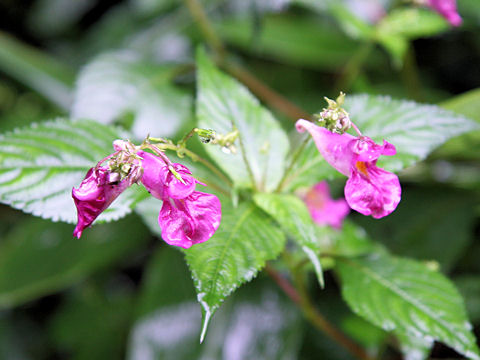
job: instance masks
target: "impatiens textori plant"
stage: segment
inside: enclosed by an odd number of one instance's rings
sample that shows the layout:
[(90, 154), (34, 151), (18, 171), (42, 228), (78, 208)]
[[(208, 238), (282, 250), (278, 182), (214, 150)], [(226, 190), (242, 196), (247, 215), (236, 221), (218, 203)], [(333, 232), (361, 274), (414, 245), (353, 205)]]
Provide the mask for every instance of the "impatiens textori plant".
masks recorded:
[[(0, 31), (0, 128), (7, 131), (0, 135), (0, 202), (37, 218), (0, 206), (0, 267), (0, 355), (17, 354), (23, 358), (85, 358), (172, 359), (331, 359), (382, 360), (397, 358), (423, 360), (454, 356), (480, 360), (477, 339), (480, 316), (474, 305), (479, 298), (478, 245), (474, 242), (479, 223), (479, 161), (480, 93), (474, 78), (478, 57), (474, 44), (480, 17), (473, 0), (458, 0), (461, 18), (455, 0), (257, 0), (111, 1), (99, 8), (97, 0), (71, 10), (69, 18), (47, 16), (66, 1), (34, 0), (14, 37)], [(340, 89), (353, 93), (340, 96), (324, 105), (323, 94), (337, 94)], [(23, 45), (21, 39), (35, 39), (40, 48)], [(28, 34), (29, 27), (42, 25), (43, 30)], [(470, 91), (455, 98), (448, 93)]]

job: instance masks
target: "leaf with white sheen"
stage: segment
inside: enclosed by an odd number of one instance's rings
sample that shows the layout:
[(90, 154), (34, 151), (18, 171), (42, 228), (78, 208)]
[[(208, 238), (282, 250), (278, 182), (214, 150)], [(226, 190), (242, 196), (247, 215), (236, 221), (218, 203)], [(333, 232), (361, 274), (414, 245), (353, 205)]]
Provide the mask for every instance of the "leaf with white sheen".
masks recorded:
[(359, 127), (363, 134), (370, 137), (380, 144), (384, 138), (396, 147), (398, 153), (394, 156), (381, 156), (378, 162), (379, 166), (391, 171), (398, 171), (426, 158), (431, 151), (451, 138), (470, 131), (480, 129), (480, 125), (465, 117), (443, 109), (434, 105), (425, 105), (410, 101), (394, 100), (388, 97), (382, 96), (356, 95), (358, 96), (346, 96), (345, 107), (349, 113), (352, 121)]
[[(4, 203), (28, 213), (55, 221), (62, 221), (72, 223), (76, 221), (76, 211), (71, 195), (72, 187), (79, 185), (88, 170), (107, 155), (113, 152), (112, 141), (122, 136), (117, 129), (111, 128), (92, 121), (83, 120), (74, 122), (63, 119), (32, 125), (0, 136), (0, 202)], [(103, 220), (115, 220), (131, 212), (131, 206), (146, 196), (140, 187), (133, 186), (125, 191), (98, 219)]]
[(450, 346), (458, 352), (472, 359), (480, 359), (479, 351), (467, 317), (462, 297), (452, 283), (440, 273), (431, 270), (421, 263), (410, 259), (393, 257), (386, 254), (377, 253), (368, 257), (353, 259), (339, 259), (337, 266), (342, 282), (342, 295), (354, 312), (386, 330), (412, 337), (418, 337), (430, 341), (437, 340)]
[(323, 273), (320, 261), (320, 244), (317, 238), (315, 230), (316, 225), (313, 222), (310, 214), (304, 203), (297, 197), (293, 195), (257, 193), (254, 197), (255, 203), (266, 212), (272, 216), (280, 225), (282, 229), (294, 239), (306, 254), (312, 263), (321, 287), (324, 287)]
[(126, 115), (133, 115), (134, 120), (131, 130), (136, 138), (143, 139), (149, 134), (153, 136), (172, 136), (179, 129), (183, 122), (191, 116), (191, 104), (190, 97), (170, 83), (171, 73), (170, 69), (144, 60), (135, 53), (128, 51), (121, 51), (101, 55), (88, 64), (81, 72), (76, 85), (72, 114), (72, 118), (85, 118), (95, 120), (105, 124), (111, 123)]
[(241, 84), (234, 79), (220, 72), (208, 58), (204, 51), (200, 49), (197, 54), (198, 77), (197, 114), (199, 127), (215, 130), (218, 134), (226, 134), (238, 128), (239, 136), (235, 143), (237, 154), (226, 154), (218, 146), (206, 145), (206, 151), (237, 185), (244, 187), (254, 186), (259, 190), (271, 191), (275, 189), (283, 175), (285, 166), (285, 159), (289, 149), (289, 142), (285, 133), (269, 111), (260, 105), (259, 101)]
[(268, 217), (252, 203), (243, 203), (234, 209), (227, 201), (222, 201), (222, 218), (220, 226), (216, 233), (207, 242), (196, 245), (185, 251), (186, 259), (193, 277), (197, 293), (197, 298), (202, 306), (204, 322), (201, 338), (204, 339), (209, 320), (222, 301), (239, 286), (255, 277), (259, 270), (265, 266), (266, 261), (274, 259), (280, 254), (285, 244), (285, 237), (281, 230), (274, 226)]
[(433, 339), (426, 339), (414, 336), (409, 336), (405, 334), (400, 332), (395, 334), (400, 344), (400, 349), (404, 356), (405, 360), (422, 360), (427, 359), (433, 345)]

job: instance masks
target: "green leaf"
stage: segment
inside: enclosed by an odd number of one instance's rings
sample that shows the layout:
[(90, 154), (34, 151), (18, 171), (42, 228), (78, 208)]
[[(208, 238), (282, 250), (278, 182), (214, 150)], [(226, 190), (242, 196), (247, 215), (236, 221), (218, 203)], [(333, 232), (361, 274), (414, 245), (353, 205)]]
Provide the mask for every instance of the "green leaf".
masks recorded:
[(111, 224), (101, 224), (90, 229), (85, 234), (81, 241), (72, 237), (73, 226), (61, 223), (53, 224), (49, 221), (33, 218), (29, 218), (5, 235), (0, 246), (0, 308), (9, 308), (60, 290), (74, 283), (79, 281), (96, 271), (110, 267), (114, 263), (135, 251), (139, 247), (143, 246), (148, 238), (145, 227), (140, 224), (137, 217), (129, 217), (121, 221)]
[(197, 298), (203, 308), (204, 322), (201, 338), (204, 339), (209, 320), (222, 301), (239, 286), (255, 277), (259, 270), (264, 267), (266, 261), (274, 259), (280, 254), (285, 244), (285, 238), (282, 232), (272, 224), (269, 218), (252, 203), (243, 203), (234, 209), (228, 202), (222, 201), (222, 220), (219, 228), (212, 238), (204, 243), (196, 245), (185, 251), (186, 259), (193, 277), (197, 293)]
[[(71, 195), (72, 187), (79, 185), (89, 168), (93, 167), (99, 161), (113, 151), (112, 141), (122, 136), (116, 129), (102, 125), (92, 121), (78, 121), (74, 122), (63, 119), (32, 125), (0, 136), (0, 202), (4, 203), (28, 213), (55, 221), (63, 221), (72, 223), (76, 221), (76, 211)], [(145, 191), (139, 187), (133, 186), (123, 193), (98, 219), (107, 221), (117, 219), (131, 212), (131, 208), (134, 204), (147, 196)]]
[(460, 353), (471, 359), (480, 359), (479, 350), (474, 336), (471, 331), (472, 327), (467, 318), (462, 298), (451, 282), (441, 274), (431, 270), (421, 263), (403, 258), (396, 258), (385, 254), (377, 253), (367, 257), (355, 259), (339, 259), (337, 266), (342, 282), (342, 295), (353, 311), (364, 318), (387, 331), (394, 331), (405, 336), (422, 338), (429, 341), (438, 340), (450, 346)]
[(333, 242), (333, 248), (330, 250), (337, 255), (347, 257), (354, 257), (384, 250), (380, 244), (373, 242), (364, 229), (351, 221), (345, 220), (342, 225), (341, 231), (336, 231), (332, 230), (330, 234), (330, 242)]
[(322, 269), (320, 261), (320, 244), (317, 239), (316, 230), (316, 226), (313, 222), (310, 214), (304, 203), (297, 197), (293, 195), (273, 194), (257, 193), (254, 197), (255, 203), (263, 210), (272, 216), (279, 224), (283, 230), (295, 240), (309, 258), (315, 270), (317, 278), (321, 287), (324, 288), (324, 282)]
[[(461, 159), (476, 160), (479, 158), (480, 150), (480, 131), (476, 131), (465, 134), (462, 136), (451, 140), (435, 151), (432, 157), (439, 158), (448, 158)], [(441, 107), (474, 120), (478, 123), (480, 123), (480, 89), (475, 89), (452, 98), (439, 104)]]
[(479, 125), (469, 119), (433, 105), (423, 105), (410, 101), (394, 100), (388, 97), (380, 96), (359, 95), (346, 97), (345, 107), (348, 111), (353, 122), (359, 127), (363, 134), (372, 138), (378, 143), (384, 139), (396, 146), (397, 152), (396, 156), (382, 156), (378, 162), (379, 166), (391, 171), (398, 171), (426, 158), (431, 151), (449, 139), (469, 131), (480, 129)]
[(425, 187), (409, 188), (402, 193), (402, 200), (395, 212), (380, 221), (365, 217), (357, 217), (357, 222), (361, 224), (373, 238), (383, 242), (393, 253), (403, 256), (412, 257), (423, 260), (433, 260), (439, 262), (443, 271), (447, 272), (460, 260), (462, 255), (473, 240), (472, 236), (476, 217), (474, 211), (475, 206), (478, 202), (473, 198), (470, 192), (455, 190), (444, 187)]
[(71, 90), (73, 86), (74, 78), (74, 72), (69, 67), (46, 54), (15, 39), (0, 31), (0, 69), (9, 75), (31, 88), (37, 91), (51, 101), (65, 110), (68, 109), (71, 103)]
[(107, 124), (127, 116), (132, 116), (134, 120), (131, 131), (137, 139), (143, 139), (149, 134), (157, 137), (174, 135), (184, 121), (191, 116), (191, 105), (190, 96), (172, 85), (170, 81), (172, 76), (171, 69), (165, 66), (160, 66), (142, 59), (135, 52), (127, 50), (103, 54), (96, 58), (83, 69), (78, 78), (72, 109), (72, 117), (92, 119)]
[(402, 64), (405, 53), (408, 50), (409, 40), (413, 40), (418, 38), (432, 36), (440, 33), (449, 29), (449, 24), (438, 14), (430, 10), (419, 8), (408, 7), (396, 9), (388, 13), (380, 22), (377, 26), (377, 31), (376, 35), (377, 39), (391, 54), (398, 64)]
[(465, 116), (476, 121), (480, 123), (480, 88), (475, 89), (454, 97), (439, 104), (442, 107), (446, 109)]
[(103, 290), (89, 283), (69, 295), (65, 301), (50, 319), (48, 330), (56, 346), (63, 353), (67, 353), (72, 360), (96, 360), (111, 358), (123, 358), (124, 348), (128, 336), (133, 307), (133, 295), (129, 285), (116, 278), (116, 288)]
[[(70, 0), (39, 0), (34, 2), (28, 12), (27, 21), (28, 29), (38, 37), (49, 39), (64, 36), (67, 31), (72, 29), (85, 15), (89, 11), (91, 11), (95, 4), (90, 1), (82, 1), (70, 2)], [(62, 16), (55, 16), (60, 13)]]
[(430, 352), (433, 345), (433, 339), (426, 339), (415, 336), (409, 336), (401, 332), (397, 333), (394, 332), (400, 344), (400, 349), (404, 356), (405, 360), (423, 360), (428, 358)]
[(218, 134), (226, 134), (238, 128), (239, 136), (235, 143), (237, 154), (227, 154), (218, 147), (206, 144), (206, 151), (240, 188), (253, 186), (260, 190), (271, 191), (275, 189), (283, 175), (286, 156), (289, 150), (289, 144), (287, 136), (269, 111), (260, 105), (257, 99), (242, 85), (235, 80), (220, 72), (208, 58), (204, 51), (199, 49), (197, 56), (198, 75), (197, 114), (199, 127), (215, 130)]
[[(368, 23), (367, 19), (363, 19), (355, 14), (356, 11), (355, 6), (344, 1), (327, 1), (328, 3), (329, 13), (335, 17), (340, 24), (344, 32), (353, 38), (368, 41), (373, 38), (375, 31), (375, 27)], [(380, 7), (382, 5), (376, 5)]]
[(471, 319), (474, 323), (478, 323), (480, 320), (480, 276), (477, 274), (472, 274), (470, 275), (462, 275), (455, 278), (454, 281), (458, 287), (464, 298), (466, 303), (466, 307), (469, 315)]
[(410, 7), (403, 8), (400, 8), (390, 11), (387, 16), (383, 17), (378, 25), (377, 32), (378, 36), (400, 36), (409, 39), (414, 39), (436, 35), (449, 29), (449, 25), (448, 22), (435, 12), (427, 9)]

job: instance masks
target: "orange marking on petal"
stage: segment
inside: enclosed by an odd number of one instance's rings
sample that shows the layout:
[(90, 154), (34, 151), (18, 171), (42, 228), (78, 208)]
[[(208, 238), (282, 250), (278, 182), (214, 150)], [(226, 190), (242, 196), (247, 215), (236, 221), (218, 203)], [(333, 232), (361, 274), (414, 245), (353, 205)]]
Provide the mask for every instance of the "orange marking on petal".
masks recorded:
[(368, 177), (367, 166), (365, 162), (360, 161), (356, 161), (355, 166), (361, 173), (367, 177)]

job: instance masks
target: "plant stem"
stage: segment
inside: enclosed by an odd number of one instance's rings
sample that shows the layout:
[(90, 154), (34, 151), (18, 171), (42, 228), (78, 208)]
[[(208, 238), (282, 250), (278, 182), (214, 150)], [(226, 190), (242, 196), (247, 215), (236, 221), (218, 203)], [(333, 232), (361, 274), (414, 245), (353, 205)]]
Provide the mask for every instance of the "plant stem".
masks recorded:
[(402, 75), (404, 85), (408, 93), (413, 100), (418, 101), (424, 101), (423, 93), (420, 79), (419, 78), (418, 69), (413, 48), (411, 43), (405, 55), (403, 60)]
[(267, 263), (266, 270), (269, 275), (293, 302), (298, 305), (302, 311), (304, 316), (318, 329), (334, 340), (357, 358), (363, 360), (372, 360), (365, 350), (352, 341), (336, 328), (316, 309), (308, 295), (301, 275), (298, 271), (294, 274), (295, 282), (295, 287), (284, 277), (269, 265)]
[(225, 48), (221, 39), (217, 35), (204, 10), (202, 6), (198, 0), (184, 0), (188, 8), (191, 15), (196, 22), (200, 29), (206, 41), (212, 48), (221, 62), (225, 58), (226, 52)]
[(215, 31), (207, 16), (205, 11), (198, 0), (184, 0), (193, 18), (197, 24), (205, 40), (210, 46), (216, 54), (219, 65), (249, 88), (252, 92), (268, 105), (286, 115), (294, 121), (300, 118), (309, 119), (311, 115), (303, 110), (275, 91), (246, 70), (238, 65), (227, 59), (227, 53), (224, 45), (222, 41)]
[(276, 192), (280, 192), (283, 188), (290, 172), (294, 166), (303, 150), (308, 143), (310, 139), (310, 135), (304, 139), (300, 145), (296, 150), (290, 161), (289, 165), (285, 171), (283, 176), (276, 190)]
[(374, 47), (374, 43), (372, 41), (368, 41), (363, 44), (360, 47), (354, 55), (350, 59), (345, 66), (341, 75), (336, 84), (335, 88), (337, 93), (340, 91), (346, 92), (350, 89), (353, 82), (360, 72), (371, 51)]
[(235, 77), (245, 85), (256, 95), (267, 104), (273, 108), (283, 113), (291, 119), (295, 121), (301, 118), (306, 119), (311, 119), (311, 115), (294, 104), (261, 81), (245, 69), (229, 61), (225, 61), (222, 65), (229, 73)]

